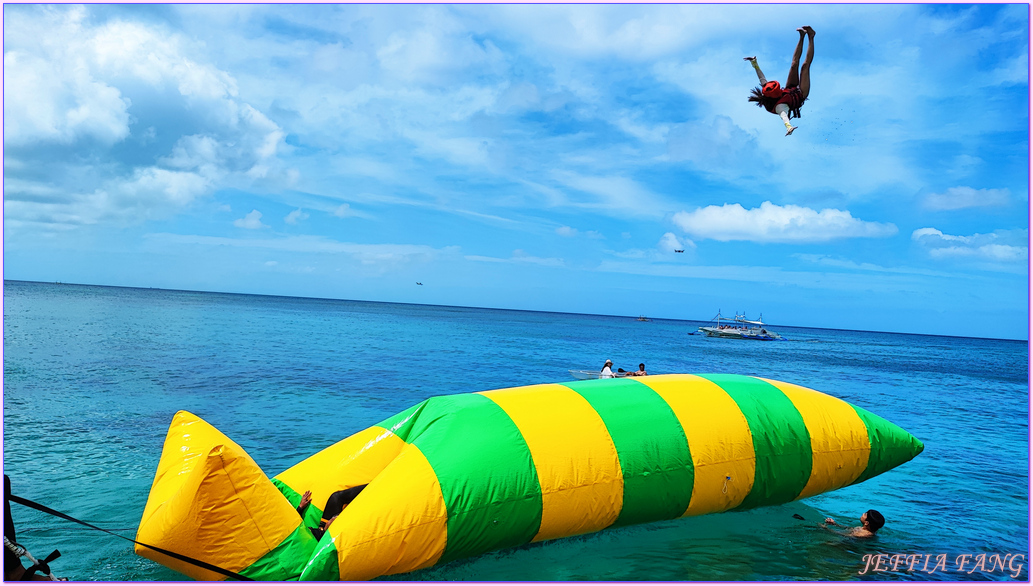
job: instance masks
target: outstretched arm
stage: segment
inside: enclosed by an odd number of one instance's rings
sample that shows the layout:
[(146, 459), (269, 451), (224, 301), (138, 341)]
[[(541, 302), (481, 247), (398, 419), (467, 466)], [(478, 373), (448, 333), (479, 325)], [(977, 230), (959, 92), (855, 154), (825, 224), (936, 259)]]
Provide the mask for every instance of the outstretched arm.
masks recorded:
[(761, 85), (768, 83), (763, 73), (758, 64), (757, 60), (755, 56), (752, 57), (744, 57), (744, 60), (749, 61), (756, 71), (759, 80)]

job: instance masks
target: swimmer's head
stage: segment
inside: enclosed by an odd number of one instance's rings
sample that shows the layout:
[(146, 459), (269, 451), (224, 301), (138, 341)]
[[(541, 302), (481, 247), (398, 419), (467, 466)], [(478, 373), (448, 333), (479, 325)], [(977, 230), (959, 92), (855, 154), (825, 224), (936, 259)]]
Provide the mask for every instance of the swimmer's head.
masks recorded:
[(884, 526), (885, 520), (882, 514), (873, 509), (874, 510), (869, 510), (862, 516), (862, 522), (866, 523), (869, 530), (874, 533)]
[(774, 80), (766, 83), (763, 87), (762, 93), (765, 97), (778, 99), (782, 97), (783, 93), (779, 82)]

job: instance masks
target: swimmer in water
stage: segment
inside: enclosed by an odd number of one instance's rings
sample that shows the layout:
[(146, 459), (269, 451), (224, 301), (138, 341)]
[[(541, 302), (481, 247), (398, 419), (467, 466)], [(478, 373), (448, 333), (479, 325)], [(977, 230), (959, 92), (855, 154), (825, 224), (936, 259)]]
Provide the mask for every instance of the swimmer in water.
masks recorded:
[[(866, 538), (874, 537), (877, 531), (884, 526), (885, 520), (882, 514), (873, 509), (866, 512), (859, 518), (863, 525), (859, 527), (846, 528), (844, 531), (829, 530), (849, 537)], [(841, 526), (832, 518), (826, 518), (821, 527), (828, 528), (829, 525)]]

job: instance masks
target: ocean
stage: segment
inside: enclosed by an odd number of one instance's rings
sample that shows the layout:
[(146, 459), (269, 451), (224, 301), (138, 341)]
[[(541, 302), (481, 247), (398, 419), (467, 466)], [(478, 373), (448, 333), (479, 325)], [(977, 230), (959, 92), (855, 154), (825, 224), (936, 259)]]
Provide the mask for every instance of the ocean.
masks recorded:
[[(689, 336), (703, 322), (369, 302), (4, 281), (3, 467), (12, 480), (13, 493), (130, 538), (135, 536), (171, 418), (179, 409), (196, 413), (241, 445), (271, 477), (319, 450), (431, 396), (571, 380), (568, 370), (598, 370), (606, 359), (629, 371), (643, 361), (650, 373), (735, 373), (786, 381), (834, 395), (896, 423), (923, 441), (926, 450), (912, 462), (861, 484), (786, 505), (615, 529), (497, 552), (383, 580), (559, 581), (808, 580), (1029, 580), (1029, 424), (1028, 343), (1017, 341), (770, 326), (788, 340), (764, 343)], [(130, 542), (12, 503), (19, 541), (39, 558), (57, 548), (63, 555), (51, 564), (57, 575), (83, 581), (184, 580), (179, 574), (133, 554)], [(826, 515), (848, 524), (870, 507), (882, 511), (888, 522), (874, 540), (853, 540), (832, 534), (816, 526)], [(911, 569), (889, 563), (893, 554), (914, 555)]]

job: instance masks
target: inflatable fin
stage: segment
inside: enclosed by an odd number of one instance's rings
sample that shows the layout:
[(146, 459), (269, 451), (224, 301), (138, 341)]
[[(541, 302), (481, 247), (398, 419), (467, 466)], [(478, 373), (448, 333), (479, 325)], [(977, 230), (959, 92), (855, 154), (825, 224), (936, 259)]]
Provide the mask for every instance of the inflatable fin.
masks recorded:
[[(137, 541), (191, 557), (251, 578), (283, 580), (300, 577), (302, 566), (297, 560), (307, 560), (317, 543), (292, 505), (243, 449), (210, 425), (191, 413), (180, 411), (173, 417), (158, 468), (136, 537)], [(134, 552), (198, 580), (222, 580), (223, 576), (137, 545)]]

